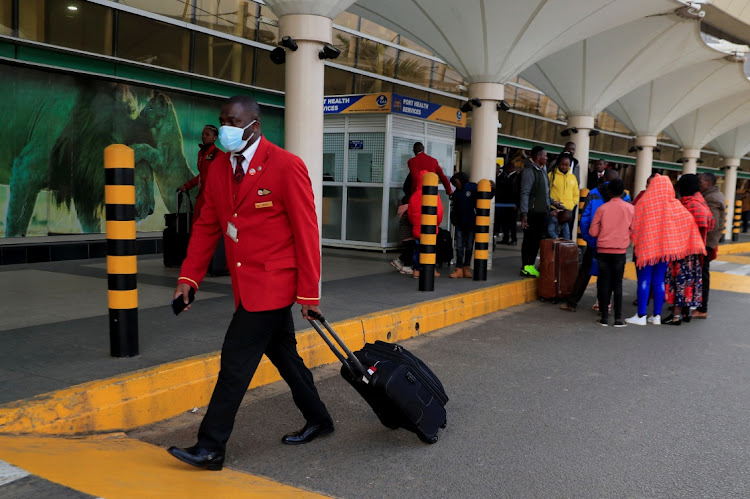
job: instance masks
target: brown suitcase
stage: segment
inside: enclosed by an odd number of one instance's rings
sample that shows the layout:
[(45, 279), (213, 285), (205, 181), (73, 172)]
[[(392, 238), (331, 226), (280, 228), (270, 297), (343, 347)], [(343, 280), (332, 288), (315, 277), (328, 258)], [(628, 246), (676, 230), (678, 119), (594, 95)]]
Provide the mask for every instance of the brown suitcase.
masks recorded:
[(540, 247), (540, 275), (538, 279), (538, 296), (542, 299), (557, 300), (565, 298), (572, 294), (578, 272), (578, 247), (574, 241), (562, 239), (542, 239)]

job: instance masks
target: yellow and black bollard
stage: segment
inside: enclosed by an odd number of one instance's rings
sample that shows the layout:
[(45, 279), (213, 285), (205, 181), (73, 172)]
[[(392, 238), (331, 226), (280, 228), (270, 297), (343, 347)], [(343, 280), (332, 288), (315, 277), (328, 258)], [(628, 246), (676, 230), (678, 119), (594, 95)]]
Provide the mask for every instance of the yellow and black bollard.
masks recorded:
[(112, 357), (131, 357), (139, 354), (138, 334), (137, 260), (135, 214), (134, 151), (125, 145), (116, 144), (108, 147), (104, 150), (107, 255), (109, 319), (110, 325), (110, 348)]
[(581, 229), (581, 220), (585, 205), (587, 197), (590, 191), (586, 188), (580, 190), (579, 205), (577, 223), (577, 245), (580, 247), (586, 247), (587, 245), (586, 241), (583, 239)]
[(478, 281), (487, 281), (487, 275), (490, 234), (490, 215), (492, 192), (491, 184), (488, 179), (483, 179), (478, 182), (476, 209), (475, 236), (474, 259), (474, 269), (473, 280)]
[(735, 205), (732, 234), (731, 238), (732, 242), (738, 242), (739, 238), (740, 229), (742, 216), (742, 200), (736, 200)]
[(421, 224), (419, 247), (420, 254), (419, 261), (421, 268), (419, 279), (419, 291), (434, 291), (434, 276), (436, 260), (438, 197), (438, 177), (436, 173), (428, 172), (423, 175), (422, 193)]

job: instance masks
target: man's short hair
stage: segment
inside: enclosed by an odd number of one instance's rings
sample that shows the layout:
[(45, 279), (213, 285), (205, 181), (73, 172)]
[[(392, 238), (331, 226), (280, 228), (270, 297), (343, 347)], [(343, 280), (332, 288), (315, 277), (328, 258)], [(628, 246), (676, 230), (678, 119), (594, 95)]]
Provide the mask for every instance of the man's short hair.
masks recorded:
[(708, 180), (708, 181), (712, 186), (716, 184), (717, 180), (716, 175), (710, 172), (707, 172), (702, 174), (703, 177)]
[(620, 197), (624, 192), (625, 187), (623, 182), (621, 178), (616, 178), (608, 182), (608, 192), (611, 198)]
[(566, 148), (570, 145), (576, 145), (575, 142), (571, 141), (569, 141), (565, 143), (565, 148)]
[(691, 196), (698, 192), (700, 189), (699, 177), (694, 174), (685, 174), (680, 177), (677, 183), (677, 189), (681, 197), (682, 196)]
[(619, 174), (616, 170), (612, 169), (610, 169), (605, 171), (602, 177), (603, 181), (606, 182), (610, 182), (615, 179), (620, 178)]
[(218, 129), (215, 125), (210, 124), (208, 124), (204, 126), (204, 129), (208, 129), (212, 131), (217, 137), (219, 132)]
[(533, 159), (537, 158), (541, 153), (545, 151), (545, 147), (537, 145), (532, 148), (530, 152), (530, 157)]
[(247, 95), (236, 95), (228, 98), (225, 102), (225, 104), (240, 104), (244, 109), (248, 110), (258, 118), (262, 117), (260, 107), (256, 100), (252, 97)]
[(413, 151), (419, 152), (423, 152), (425, 149), (424, 150), (424, 145), (420, 142), (415, 142), (413, 146)]

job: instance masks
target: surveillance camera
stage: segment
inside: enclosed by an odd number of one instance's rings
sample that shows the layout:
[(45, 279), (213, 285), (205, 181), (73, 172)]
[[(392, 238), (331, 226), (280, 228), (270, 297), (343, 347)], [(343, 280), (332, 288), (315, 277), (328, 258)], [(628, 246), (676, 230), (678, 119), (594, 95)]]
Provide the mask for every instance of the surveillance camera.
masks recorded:
[(504, 100), (502, 100), (497, 103), (497, 110), (500, 111), (507, 111), (510, 109), (510, 105)]
[(465, 102), (460, 108), (460, 111), (464, 112), (462, 113), (467, 113), (472, 111), (473, 108), (469, 102)]
[(297, 51), (298, 47), (297, 43), (289, 36), (284, 36), (281, 40), (280, 45), (289, 49), (293, 51)]
[(476, 107), (480, 107), (482, 106), (482, 102), (477, 98), (473, 98), (469, 100), (472, 106)]
[(280, 47), (277, 47), (270, 52), (270, 58), (273, 63), (279, 65), (286, 63), (286, 53), (284, 49)]
[(589, 136), (592, 137), (598, 136), (600, 133), (600, 131), (595, 129), (593, 129), (589, 131)]
[(323, 48), (319, 53), (319, 59), (323, 60), (328, 59), (335, 59), (339, 57), (341, 50), (334, 46), (330, 44), (326, 44)]

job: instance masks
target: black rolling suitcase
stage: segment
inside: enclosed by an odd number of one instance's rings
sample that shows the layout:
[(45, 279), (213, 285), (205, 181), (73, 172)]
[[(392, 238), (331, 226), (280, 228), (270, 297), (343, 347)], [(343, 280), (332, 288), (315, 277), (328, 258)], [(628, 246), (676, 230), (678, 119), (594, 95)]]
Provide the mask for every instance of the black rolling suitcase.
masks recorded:
[[(180, 267), (186, 255), (190, 234), (192, 219), (192, 213), (193, 209), (192, 202), (188, 193), (179, 192), (177, 196), (177, 213), (164, 214), (165, 224), (165, 228), (163, 231), (163, 261), (165, 267)], [(184, 212), (181, 211), (183, 200), (183, 194), (187, 200), (185, 207)]]
[(354, 387), (371, 407), (383, 425), (392, 429), (404, 428), (416, 434), (422, 441), (432, 444), (438, 440), (438, 430), (446, 427), (447, 421), (445, 408), (448, 398), (442, 385), (437, 377), (423, 362), (400, 345), (378, 341), (373, 344), (367, 342), (363, 349), (353, 353), (335, 332), (322, 315), (316, 318), (345, 352), (346, 356), (336, 346), (315, 320), (309, 321), (343, 364), (341, 371), (342, 377)]

